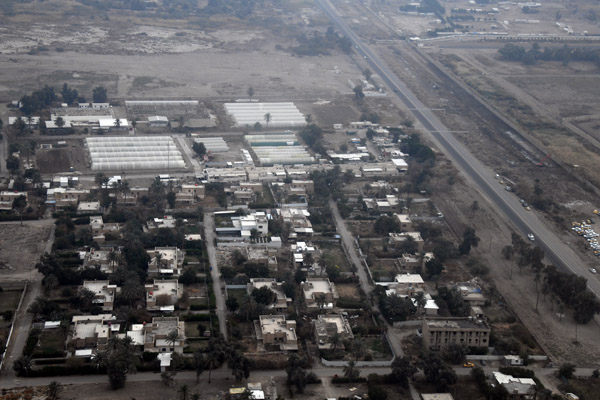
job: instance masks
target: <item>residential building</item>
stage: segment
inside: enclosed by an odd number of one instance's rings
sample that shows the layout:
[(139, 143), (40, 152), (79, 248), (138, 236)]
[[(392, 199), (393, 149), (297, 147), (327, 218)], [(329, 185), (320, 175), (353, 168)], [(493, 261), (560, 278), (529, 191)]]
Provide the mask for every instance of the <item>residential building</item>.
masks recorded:
[(24, 196), (27, 201), (28, 197), (27, 192), (0, 191), (0, 210), (11, 210), (14, 200), (20, 197), (20, 196)]
[(417, 272), (421, 272), (423, 265), (422, 259), (418, 256), (411, 254), (407, 253), (403, 253), (401, 257), (397, 259), (400, 267), (403, 271)]
[(313, 194), (314, 192), (314, 181), (310, 180), (292, 180), (290, 186), (292, 194), (294, 193), (301, 194)]
[(81, 289), (86, 289), (94, 293), (95, 297), (93, 301), (94, 304), (98, 304), (102, 309), (104, 311), (112, 311), (114, 304), (115, 296), (118, 292), (118, 288), (117, 285), (110, 284), (108, 280), (101, 280), (97, 281), (84, 281)]
[(307, 278), (307, 281), (301, 284), (306, 304), (308, 308), (333, 309), (335, 305), (335, 300), (339, 297), (333, 283), (327, 278)]
[(147, 231), (154, 231), (162, 228), (173, 229), (176, 227), (176, 220), (172, 215), (167, 215), (162, 218), (154, 218), (147, 221), (146, 225)]
[(286, 319), (285, 315), (260, 315), (258, 321), (255, 321), (255, 329), (259, 346), (262, 345), (266, 351), (267, 346), (273, 346), (277, 347), (282, 351), (297, 351), (298, 349), (296, 330), (296, 321)]
[(395, 247), (399, 247), (403, 246), (408, 239), (410, 236), (415, 243), (418, 254), (423, 252), (424, 242), (419, 232), (404, 232), (402, 233), (389, 233), (390, 240), (390, 244)]
[(73, 331), (71, 343), (76, 349), (89, 348), (97, 348), (99, 351), (105, 349), (109, 339), (112, 334), (118, 334), (120, 325), (115, 323), (116, 318), (110, 314), (100, 314), (98, 315), (89, 315), (73, 316), (72, 320), (73, 326)]
[(291, 232), (290, 237), (312, 236), (314, 232), (312, 225), (309, 219), (310, 215), (309, 211), (305, 209), (293, 208), (280, 208), (282, 209), (277, 209), (277, 211), (284, 223), (291, 223)]
[[(185, 332), (185, 322), (179, 321), (179, 317), (154, 317), (151, 324), (146, 324), (143, 331), (144, 337), (144, 351), (164, 353), (173, 352), (182, 354), (186, 339)], [(174, 332), (178, 333), (176, 340), (172, 341), (169, 337)]]
[[(339, 337), (340, 341), (351, 340), (354, 338), (349, 322), (345, 316), (337, 314), (323, 314), (318, 315), (318, 319), (314, 321), (315, 335), (315, 340), (319, 349), (331, 349), (333, 346), (331, 342), (332, 337), (337, 334)], [(341, 348), (344, 346), (340, 343), (337, 347)]]
[(248, 261), (255, 264), (267, 266), (270, 270), (275, 271), (277, 270), (277, 249), (266, 247), (253, 247), (255, 246), (246, 248)]
[(268, 166), (258, 167), (250, 166), (246, 167), (248, 178), (249, 181), (264, 182), (279, 181), (283, 181), (287, 177), (287, 173), (283, 166), (279, 165), (272, 166)]
[(270, 309), (273, 309), (277, 311), (287, 311), (288, 305), (292, 304), (292, 299), (286, 296), (283, 290), (283, 282), (278, 282), (273, 278), (251, 278), (249, 283), (247, 285), (247, 292), (250, 296), (254, 289), (259, 289), (263, 287), (267, 287), (274, 292), (277, 298), (275, 302), (267, 307)]
[(194, 204), (199, 200), (205, 198), (205, 186), (198, 184), (183, 184), (180, 188), (176, 195), (176, 202), (190, 204)]
[(236, 216), (231, 217), (232, 222), (234, 231), (239, 232), (239, 235), (243, 238), (250, 238), (254, 230), (260, 235), (267, 235), (268, 231), (268, 220), (267, 216), (264, 212), (258, 211), (252, 213), (248, 215)]
[(81, 201), (85, 200), (90, 195), (90, 191), (86, 189), (68, 188), (61, 187), (57, 188), (52, 188), (47, 190), (47, 199), (46, 203), (53, 204), (57, 209), (61, 209), (68, 206), (76, 206)]
[(104, 223), (102, 216), (90, 216), (90, 227), (92, 231), (93, 239), (98, 243), (104, 243), (106, 238), (105, 235), (110, 233), (114, 236), (119, 237), (121, 236), (120, 229), (121, 231), (121, 227), (119, 223)]
[(77, 207), (77, 214), (81, 215), (90, 214), (95, 214), (100, 213), (101, 209), (100, 202), (96, 201), (91, 201), (89, 202), (80, 202)]
[(410, 296), (412, 297), (416, 292), (425, 290), (425, 284), (420, 274), (410, 274), (400, 274), (396, 275), (394, 279), (396, 292), (399, 294)]
[(459, 318), (425, 318), (423, 321), (423, 342), (426, 347), (433, 350), (447, 350), (449, 346), (453, 344), (464, 345), (470, 347), (487, 347), (489, 344), (489, 339), (491, 330), (488, 324), (485, 320), (474, 319), (470, 317)]
[(151, 277), (178, 277), (182, 272), (185, 255), (184, 251), (181, 250), (176, 247), (157, 247), (153, 250), (149, 250), (148, 253), (150, 255), (151, 259), (148, 265), (148, 275)]
[(481, 289), (478, 285), (471, 282), (464, 283), (456, 284), (456, 288), (460, 291), (464, 301), (469, 303), (472, 306), (481, 306), (485, 305), (486, 299)]
[(413, 226), (412, 221), (409, 214), (394, 214), (397, 219), (400, 226), (401, 231), (404, 232), (408, 232), (413, 230)]
[(146, 308), (150, 311), (174, 311), (174, 306), (182, 294), (182, 289), (179, 284), (177, 279), (158, 280), (156, 278), (152, 284), (145, 284), (146, 296)]
[(504, 387), (507, 391), (510, 399), (520, 399), (527, 400), (535, 398), (536, 390), (535, 391), (536, 384), (534, 380), (530, 378), (516, 378), (511, 375), (502, 374), (501, 372), (494, 371), (493, 373), (494, 381), (498, 384)]
[(370, 163), (362, 165), (361, 168), (362, 175), (365, 177), (376, 177), (393, 176), (398, 175), (398, 170), (394, 163), (390, 162), (381, 162), (377, 163)]
[[(80, 259), (83, 260), (81, 268), (99, 268), (102, 272), (110, 274), (117, 268), (121, 254), (120, 250), (117, 248), (106, 248), (98, 250), (92, 248), (87, 252), (79, 252)], [(112, 252), (114, 256), (111, 255)]]

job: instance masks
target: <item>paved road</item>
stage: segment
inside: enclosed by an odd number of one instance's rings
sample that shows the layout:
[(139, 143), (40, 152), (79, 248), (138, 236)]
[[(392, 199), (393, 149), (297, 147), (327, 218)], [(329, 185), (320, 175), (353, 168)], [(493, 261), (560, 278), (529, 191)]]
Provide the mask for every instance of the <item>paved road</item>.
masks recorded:
[(600, 295), (600, 281), (589, 271), (587, 266), (570, 247), (563, 243), (541, 219), (533, 212), (525, 210), (514, 195), (504, 190), (495, 178), (495, 174), (474, 157), (449, 131), (442, 123), (407, 87), (368, 46), (364, 44), (361, 40), (338, 15), (336, 11), (328, 0), (316, 0), (325, 13), (353, 43), (357, 52), (364, 57), (371, 67), (395, 93), (428, 132), (439, 146), (461, 171), (475, 186), (484, 197), (510, 220), (522, 235), (533, 233), (536, 239), (536, 243), (545, 251), (547, 259), (555, 265), (563, 268), (588, 279), (588, 286), (596, 295)]
[(211, 275), (213, 283), (213, 290), (215, 294), (216, 304), (216, 311), (219, 321), (220, 332), (226, 340), (228, 340), (227, 329), (227, 318), (224, 291), (224, 284), (221, 279), (217, 261), (215, 242), (215, 235), (214, 214), (208, 212), (204, 214), (203, 224), (204, 222), (204, 229), (205, 241), (211, 269)]
[[(10, 341), (7, 345), (7, 349), (4, 362), (1, 373), (5, 376), (14, 377), (13, 362), (22, 355), (23, 349), (26, 343), (29, 332), (32, 322), (32, 315), (26, 312), (29, 307), (37, 297), (41, 295), (42, 280), (43, 276), (37, 270), (33, 269), (31, 276), (32, 276), (27, 288), (27, 292), (23, 300), (21, 307), (15, 316), (13, 332)], [(55, 237), (55, 225), (51, 219), (52, 226), (44, 252), (50, 254)], [(43, 220), (46, 224), (50, 220)], [(30, 221), (39, 223), (41, 221)], [(30, 268), (34, 268), (33, 264)]]
[(195, 174), (198, 175), (202, 173), (202, 167), (198, 161), (198, 159), (194, 157), (194, 153), (190, 147), (185, 137), (177, 136), (173, 139), (178, 142), (181, 148), (184, 152), (188, 159), (190, 164), (193, 169)]

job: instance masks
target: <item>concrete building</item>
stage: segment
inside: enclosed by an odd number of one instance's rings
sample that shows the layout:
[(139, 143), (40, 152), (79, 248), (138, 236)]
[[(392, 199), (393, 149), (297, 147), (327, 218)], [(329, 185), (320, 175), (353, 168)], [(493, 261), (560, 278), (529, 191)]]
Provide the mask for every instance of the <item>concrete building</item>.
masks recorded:
[(408, 232), (413, 230), (413, 226), (412, 221), (409, 214), (394, 214), (397, 219), (400, 226), (401, 231), (404, 232)]
[(1, 191), (0, 194), (0, 210), (11, 210), (14, 200), (20, 197), (20, 196), (24, 196), (27, 201), (28, 197), (27, 192), (19, 192), (5, 191)]
[(179, 284), (177, 279), (161, 280), (157, 280), (155, 279), (153, 284), (145, 284), (146, 296), (146, 308), (150, 311), (174, 311), (174, 306), (182, 294), (182, 289)]
[(446, 351), (451, 344), (464, 345), (470, 347), (488, 347), (491, 329), (486, 321), (467, 317), (463, 318), (425, 318), (423, 321), (423, 343), (428, 349)]
[(286, 319), (285, 315), (260, 315), (258, 321), (255, 321), (255, 328), (258, 344), (264, 346), (266, 351), (267, 346), (276, 346), (282, 351), (297, 351), (298, 349), (296, 330), (296, 321)]
[(59, 187), (61, 188), (52, 188), (47, 190), (47, 199), (46, 203), (53, 205), (58, 209), (61, 209), (67, 206), (77, 206), (79, 202), (84, 200), (90, 195), (90, 191), (85, 189), (67, 188)]
[(335, 305), (335, 301), (339, 297), (333, 283), (327, 278), (307, 278), (307, 281), (301, 283), (301, 285), (307, 307), (308, 308), (333, 309)]
[(500, 372), (494, 371), (493, 373), (494, 381), (498, 384), (504, 387), (507, 391), (510, 399), (520, 399), (527, 400), (535, 398), (535, 388), (536, 384), (534, 380), (530, 378), (516, 378), (511, 375), (505, 375)]
[(417, 247), (417, 253), (423, 253), (424, 241), (419, 232), (404, 232), (402, 233), (389, 233), (390, 240), (390, 244), (395, 247), (399, 247), (403, 246), (408, 239), (410, 236), (415, 243)]
[(154, 218), (147, 221), (146, 225), (147, 231), (154, 231), (162, 228), (173, 229), (176, 227), (176, 220), (172, 215), (167, 215), (162, 218)]
[(482, 292), (481, 288), (477, 285), (470, 282), (458, 284), (457, 283), (456, 287), (460, 292), (462, 296), (464, 301), (469, 303), (472, 307), (475, 306), (481, 306), (485, 305), (486, 298)]
[(294, 193), (313, 194), (314, 192), (314, 181), (310, 180), (292, 180), (291, 185), (290, 183), (291, 192)]
[(176, 203), (193, 204), (205, 197), (205, 186), (198, 184), (183, 184), (181, 186), (176, 194)]
[[(331, 337), (337, 334), (341, 341), (354, 339), (354, 337), (349, 323), (345, 316), (337, 314), (323, 314), (318, 315), (318, 319), (314, 321), (315, 335), (315, 340), (319, 349), (330, 349), (333, 347), (331, 343)], [(342, 347), (341, 343), (338, 348)]]
[[(98, 250), (92, 248), (86, 252), (80, 252), (79, 255), (80, 259), (83, 260), (81, 268), (99, 268), (103, 273), (112, 274), (119, 264), (121, 253), (118, 248), (106, 248)], [(111, 253), (114, 253), (116, 260), (111, 260)]]
[(205, 178), (209, 183), (218, 182), (227, 182), (231, 183), (244, 182), (248, 180), (247, 174), (245, 168), (205, 168), (204, 171)]
[(105, 349), (109, 338), (113, 334), (118, 334), (120, 326), (114, 323), (117, 318), (109, 314), (100, 314), (98, 315), (91, 315), (73, 316), (72, 320), (73, 326), (73, 330), (71, 343), (75, 349), (94, 348), (101, 350)]
[(99, 281), (84, 281), (81, 289), (86, 289), (94, 293), (95, 297), (93, 301), (94, 304), (98, 304), (102, 309), (104, 311), (112, 311), (113, 309), (115, 297), (118, 292), (119, 288), (115, 285), (110, 284), (108, 280), (103, 280)]
[(246, 167), (248, 178), (249, 181), (264, 182), (283, 181), (287, 177), (287, 173), (284, 167), (280, 165), (274, 165), (276, 166), (262, 167)]
[(291, 232), (290, 237), (294, 238), (297, 237), (301, 237), (312, 236), (314, 232), (312, 225), (309, 219), (310, 215), (309, 211), (305, 209), (295, 208), (282, 208), (277, 210), (277, 212), (284, 223), (291, 223)]
[[(255, 231), (260, 235), (267, 235), (268, 231), (268, 220), (265, 212), (258, 211), (244, 216), (234, 216), (230, 218), (233, 226), (231, 233), (235, 233), (244, 238), (249, 238), (252, 236), (252, 232)], [(220, 232), (218, 228), (216, 232)]]
[[(179, 317), (154, 317), (151, 324), (146, 324), (143, 329), (144, 341), (144, 351), (164, 353), (173, 352), (182, 354), (186, 339), (185, 332), (185, 322), (179, 321)], [(173, 332), (177, 332), (177, 337), (173, 343), (169, 339), (169, 335)]]
[(185, 255), (185, 252), (175, 247), (157, 247), (153, 250), (149, 250), (148, 253), (151, 258), (151, 260), (148, 265), (148, 275), (151, 277), (178, 277), (182, 272)]
[(102, 216), (90, 216), (90, 227), (92, 231), (93, 239), (98, 243), (104, 243), (106, 238), (105, 234), (110, 234), (116, 237), (121, 237), (121, 227), (119, 223), (104, 223)]
[(77, 207), (77, 214), (81, 215), (94, 214), (100, 213), (101, 209), (100, 202), (96, 201), (92, 201), (88, 202), (80, 202)]
[(277, 299), (274, 303), (268, 306), (269, 309), (273, 309), (282, 312), (287, 311), (288, 305), (291, 305), (292, 299), (286, 296), (282, 288), (284, 282), (278, 282), (273, 278), (251, 278), (249, 283), (247, 283), (247, 292), (250, 296), (254, 289), (259, 289), (263, 287), (267, 287), (276, 294)]

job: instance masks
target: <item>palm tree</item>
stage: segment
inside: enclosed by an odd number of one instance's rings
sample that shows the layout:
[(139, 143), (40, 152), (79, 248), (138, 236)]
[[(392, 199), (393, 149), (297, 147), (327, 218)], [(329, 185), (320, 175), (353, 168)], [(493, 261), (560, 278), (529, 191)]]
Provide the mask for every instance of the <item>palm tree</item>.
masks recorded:
[(166, 338), (165, 339), (166, 342), (174, 347), (179, 340), (179, 332), (175, 329), (168, 333)]
[(337, 332), (335, 332), (330, 338), (329, 340), (332, 351), (335, 352), (338, 348), (341, 343), (341, 337), (339, 333)]
[(60, 383), (56, 381), (51, 381), (47, 388), (47, 400), (56, 400), (60, 397), (59, 396), (61, 390), (61, 386)]
[(318, 295), (316, 299), (316, 303), (319, 309), (322, 309), (326, 303), (327, 302), (326, 295), (323, 293), (322, 293)]
[(354, 360), (350, 360), (347, 365), (343, 367), (343, 370), (344, 376), (348, 378), (350, 384), (352, 381), (356, 379), (360, 376), (360, 372), (356, 367), (356, 363)]
[(254, 87), (249, 87), (247, 91), (248, 96), (250, 97), (250, 101), (252, 101), (252, 98), (255, 93), (254, 89), (252, 88)]
[(418, 311), (422, 311), (420, 310), (425, 306), (427, 302), (424, 292), (420, 291), (416, 293), (415, 292), (414, 298), (417, 304)]
[(204, 354), (199, 351), (195, 351), (193, 355), (194, 361), (194, 366), (196, 373), (196, 380), (197, 384), (199, 382), (199, 378), (206, 366), (205, 357), (204, 359)]
[(110, 265), (114, 268), (118, 263), (120, 260), (120, 253), (115, 251), (114, 249), (110, 251), (107, 257)]
[(271, 114), (269, 113), (267, 113), (264, 115), (264, 119), (267, 125), (267, 129), (269, 125), (269, 123), (271, 120)]
[(116, 118), (114, 122), (115, 129), (116, 127), (117, 129), (121, 127), (121, 120), (118, 118)]
[(189, 390), (189, 386), (185, 384), (184, 384), (180, 386), (178, 390), (180, 400), (188, 400)]
[(217, 368), (220, 364), (220, 354), (216, 351), (210, 351), (207, 355), (205, 359), (205, 364), (209, 371), (208, 380), (209, 385), (211, 382), (211, 375), (212, 369)]

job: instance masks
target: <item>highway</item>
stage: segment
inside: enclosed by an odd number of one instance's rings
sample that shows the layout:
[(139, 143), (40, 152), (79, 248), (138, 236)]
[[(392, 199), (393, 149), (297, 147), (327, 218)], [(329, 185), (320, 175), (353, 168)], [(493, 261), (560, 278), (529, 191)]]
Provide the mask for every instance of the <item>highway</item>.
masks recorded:
[(600, 292), (600, 283), (574, 251), (557, 237), (535, 213), (524, 209), (514, 194), (504, 190), (495, 178), (495, 173), (486, 167), (470, 153), (468, 149), (453, 136), (450, 131), (408, 88), (387, 66), (380, 57), (367, 46), (361, 40), (338, 15), (335, 9), (328, 0), (315, 0), (329, 18), (339, 29), (342, 33), (352, 41), (356, 51), (368, 62), (370, 66), (399, 98), (412, 113), (415, 118), (430, 134), (439, 147), (454, 163), (461, 172), (471, 181), (486, 200), (506, 216), (525, 238), (531, 232), (535, 237), (535, 243), (545, 251), (546, 258), (556, 266), (587, 278), (589, 288), (598, 296)]

